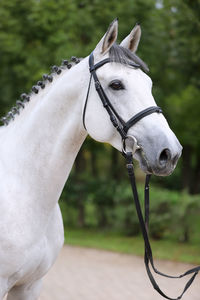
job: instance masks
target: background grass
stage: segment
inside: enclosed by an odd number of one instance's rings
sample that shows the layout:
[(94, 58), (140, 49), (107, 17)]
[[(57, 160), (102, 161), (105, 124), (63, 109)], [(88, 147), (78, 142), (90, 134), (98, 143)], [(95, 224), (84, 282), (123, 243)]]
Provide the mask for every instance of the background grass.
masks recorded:
[[(75, 229), (69, 228), (65, 230), (65, 243), (69, 245), (94, 248), (123, 253), (136, 255), (143, 256), (144, 250), (144, 246), (142, 236), (132, 237), (123, 236), (119, 233), (112, 232), (108, 231), (89, 229)], [(157, 241), (153, 240), (151, 241), (153, 252), (155, 258), (160, 259), (176, 261), (188, 263), (200, 264), (200, 249), (199, 244), (194, 242), (189, 244), (181, 243), (176, 242), (172, 240), (167, 239)]]

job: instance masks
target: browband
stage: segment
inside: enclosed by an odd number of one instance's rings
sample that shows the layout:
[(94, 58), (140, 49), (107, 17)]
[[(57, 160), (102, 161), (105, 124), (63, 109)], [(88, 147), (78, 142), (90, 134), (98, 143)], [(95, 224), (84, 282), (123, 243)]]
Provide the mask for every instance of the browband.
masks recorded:
[[(95, 64), (94, 65), (94, 60), (93, 58), (93, 62), (89, 68), (90, 72), (91, 72), (98, 69), (100, 67), (107, 63), (111, 62), (115, 62), (116, 61), (109, 59), (111, 58), (107, 58), (103, 60)], [(139, 65), (135, 63), (130, 62), (126, 65), (136, 68), (140, 68), (140, 65)], [(92, 55), (93, 57), (93, 53), (91, 53)]]

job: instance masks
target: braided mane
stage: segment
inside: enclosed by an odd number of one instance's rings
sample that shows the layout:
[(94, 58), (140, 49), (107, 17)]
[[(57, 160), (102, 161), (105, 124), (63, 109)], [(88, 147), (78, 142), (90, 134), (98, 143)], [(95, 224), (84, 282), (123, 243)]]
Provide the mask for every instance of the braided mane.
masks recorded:
[(53, 81), (55, 75), (60, 75), (63, 71), (67, 69), (71, 69), (74, 65), (78, 64), (81, 60), (81, 58), (78, 58), (74, 56), (72, 56), (70, 60), (63, 60), (61, 66), (55, 66), (57, 65), (52, 66), (52, 72), (49, 74), (44, 74), (42, 80), (38, 81), (36, 85), (33, 85), (29, 94), (23, 93), (22, 93), (20, 97), (21, 99), (16, 101), (16, 105), (12, 107), (10, 111), (8, 112), (6, 116), (2, 117), (0, 120), (3, 124), (7, 126), (10, 122), (12, 120), (14, 120), (16, 115), (19, 115), (21, 110), (25, 108), (25, 104), (30, 101), (31, 97), (34, 93), (37, 94), (43, 89), (45, 88), (46, 84)]
[[(31, 90), (29, 94), (23, 93), (22, 93), (20, 97), (22, 99), (16, 101), (16, 105), (8, 112), (6, 116), (1, 118), (0, 121), (5, 125), (9, 125), (10, 121), (15, 119), (15, 115), (19, 115), (21, 110), (25, 108), (25, 104), (30, 101), (30, 99), (33, 94), (33, 93), (37, 94), (41, 91), (40, 90), (44, 89), (47, 83), (53, 81), (55, 75), (60, 75), (63, 70), (70, 69), (76, 64), (78, 64), (81, 60), (81, 58), (78, 58), (74, 56), (72, 56), (70, 60), (63, 60), (61, 66), (55, 66), (57, 65), (52, 66), (52, 72), (48, 75), (49, 74), (44, 74), (42, 80), (38, 81), (36, 85), (33, 85)], [(109, 55), (112, 60), (116, 62), (119, 62), (123, 64), (128, 64), (131, 62), (138, 64), (138, 66), (146, 72), (148, 72), (148, 68), (146, 64), (135, 54), (133, 53), (129, 50), (124, 48), (117, 44), (114, 44), (110, 49), (109, 51)]]

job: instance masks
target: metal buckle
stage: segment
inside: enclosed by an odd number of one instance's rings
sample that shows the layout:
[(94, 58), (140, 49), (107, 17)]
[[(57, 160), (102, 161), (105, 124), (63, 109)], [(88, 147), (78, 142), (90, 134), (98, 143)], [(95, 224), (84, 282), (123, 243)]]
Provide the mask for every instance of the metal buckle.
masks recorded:
[(133, 141), (133, 145), (132, 150), (131, 148), (133, 155), (139, 148), (140, 150), (140, 146), (137, 144), (137, 140), (134, 136), (130, 135), (127, 135), (122, 141), (123, 146), (122, 147), (122, 151), (125, 155), (127, 153), (126, 148), (126, 140), (128, 139)]

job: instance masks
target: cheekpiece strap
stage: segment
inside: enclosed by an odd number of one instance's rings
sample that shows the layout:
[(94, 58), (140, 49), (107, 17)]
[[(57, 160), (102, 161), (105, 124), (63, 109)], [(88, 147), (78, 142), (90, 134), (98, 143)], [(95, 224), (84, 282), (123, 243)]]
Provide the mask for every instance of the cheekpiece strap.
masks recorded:
[[(129, 120), (126, 123), (119, 115), (109, 100), (101, 85), (96, 73), (96, 70), (102, 66), (107, 63), (112, 62), (111, 58), (107, 58), (95, 64), (94, 63), (94, 57), (93, 52), (92, 52), (89, 57), (89, 69), (94, 79), (95, 83), (95, 87), (103, 104), (111, 118), (111, 121), (120, 134), (123, 140), (125, 138), (130, 127), (131, 127), (144, 117), (151, 114), (155, 112), (160, 113), (162, 113), (162, 109), (160, 107), (156, 106), (148, 107), (149, 108), (143, 110), (134, 116)], [(131, 64), (131, 66), (137, 67), (137, 65)]]

